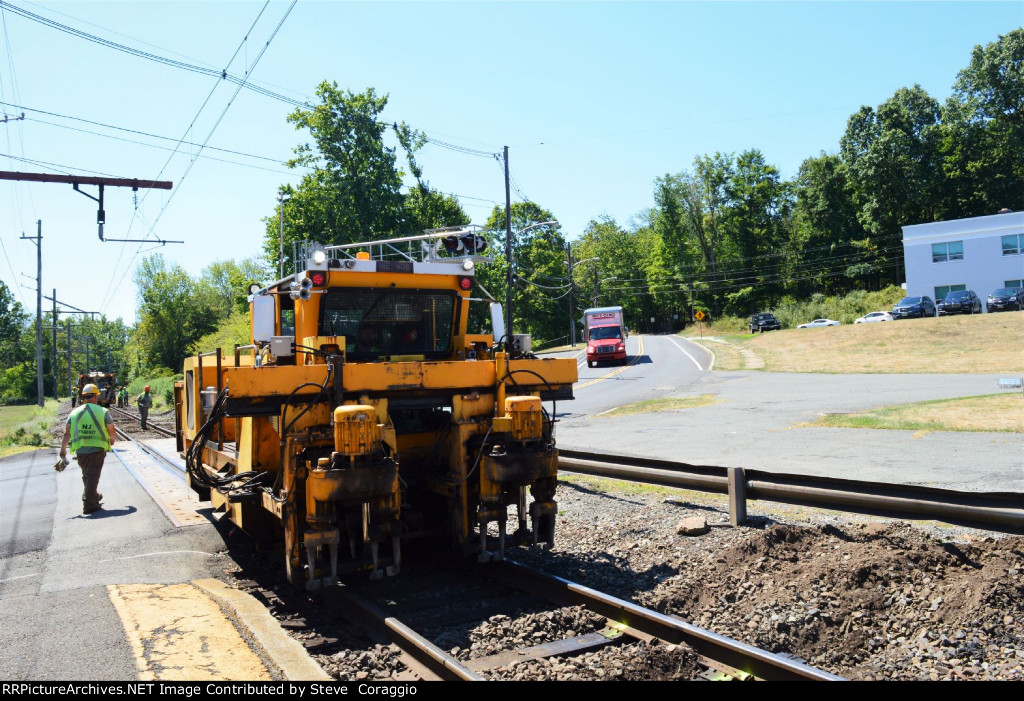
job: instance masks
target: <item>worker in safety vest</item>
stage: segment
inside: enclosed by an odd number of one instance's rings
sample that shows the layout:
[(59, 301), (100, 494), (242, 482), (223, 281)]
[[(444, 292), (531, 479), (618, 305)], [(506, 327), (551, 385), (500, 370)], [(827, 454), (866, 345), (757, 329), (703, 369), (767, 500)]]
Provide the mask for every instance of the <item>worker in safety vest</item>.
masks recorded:
[(69, 443), (71, 451), (76, 457), (81, 468), (84, 489), (83, 496), (83, 514), (87, 515), (101, 510), (102, 495), (97, 490), (106, 453), (116, 441), (114, 422), (108, 410), (98, 405), (100, 390), (95, 384), (87, 384), (82, 388), (80, 405), (70, 414), (67, 420), (60, 450), (60, 458), (65, 461)]
[(136, 402), (138, 408), (139, 408), (141, 419), (141, 428), (146, 431), (147, 428), (147, 420), (148, 412), (152, 405), (153, 401), (150, 392), (150, 386), (145, 386), (144, 392), (137, 397)]
[(122, 386), (120, 390), (119, 397), (119, 406), (122, 408), (127, 408), (128, 395), (126, 387)]

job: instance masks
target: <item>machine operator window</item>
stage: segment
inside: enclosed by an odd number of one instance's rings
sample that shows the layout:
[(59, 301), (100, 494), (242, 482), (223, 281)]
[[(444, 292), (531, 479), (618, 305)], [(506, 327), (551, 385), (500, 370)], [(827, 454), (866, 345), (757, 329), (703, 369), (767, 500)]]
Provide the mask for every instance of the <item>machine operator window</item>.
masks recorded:
[(320, 335), (345, 336), (347, 357), (353, 360), (369, 360), (398, 355), (421, 355), (434, 358), (446, 356), (450, 351), (457, 309), (456, 295), (449, 292), (386, 289), (378, 290), (334, 289), (327, 293), (321, 303)]

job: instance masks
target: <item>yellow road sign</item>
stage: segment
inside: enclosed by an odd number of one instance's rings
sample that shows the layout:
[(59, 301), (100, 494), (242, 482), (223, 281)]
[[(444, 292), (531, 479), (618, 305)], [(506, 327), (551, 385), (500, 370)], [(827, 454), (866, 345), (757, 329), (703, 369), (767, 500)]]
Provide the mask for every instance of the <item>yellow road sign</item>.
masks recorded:
[(702, 321), (705, 317), (705, 315), (703, 311), (697, 310), (699, 311), (696, 311), (694, 316), (698, 321)]

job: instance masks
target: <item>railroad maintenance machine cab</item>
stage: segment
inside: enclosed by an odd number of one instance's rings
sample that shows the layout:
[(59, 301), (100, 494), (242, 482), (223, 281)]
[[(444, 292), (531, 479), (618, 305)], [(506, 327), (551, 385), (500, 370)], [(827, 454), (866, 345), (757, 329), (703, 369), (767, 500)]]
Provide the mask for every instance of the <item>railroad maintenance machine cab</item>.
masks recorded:
[(72, 406), (76, 406), (80, 397), (82, 389), (89, 384), (94, 384), (99, 388), (100, 392), (98, 402), (100, 405), (108, 408), (116, 403), (117, 390), (116, 377), (113, 373), (106, 373), (98, 371), (92, 371), (80, 375), (78, 380), (77, 391), (73, 393), (71, 398)]
[[(500, 305), (473, 296), (475, 267), (492, 259), (483, 256), (487, 243), (477, 226), (433, 230), (418, 236), (339, 246), (306, 245), (296, 256), (296, 273), (250, 293), (252, 345), (203, 353), (184, 360), (184, 380), (175, 385), (178, 449), (186, 459), (190, 487), (253, 537), (283, 539), (288, 579), (312, 590), (336, 583), (340, 573), (367, 569), (374, 578), (399, 572), (402, 547), (436, 547), (438, 535), (450, 541), (458, 552), (482, 561), (502, 558), (506, 545), (553, 543), (558, 455), (553, 434), (555, 401), (571, 398), (577, 375), (575, 359), (545, 359), (507, 351)], [(472, 334), (466, 329), (471, 304), (489, 303), (494, 335)], [(509, 506), (515, 506), (519, 527), (506, 534)]]

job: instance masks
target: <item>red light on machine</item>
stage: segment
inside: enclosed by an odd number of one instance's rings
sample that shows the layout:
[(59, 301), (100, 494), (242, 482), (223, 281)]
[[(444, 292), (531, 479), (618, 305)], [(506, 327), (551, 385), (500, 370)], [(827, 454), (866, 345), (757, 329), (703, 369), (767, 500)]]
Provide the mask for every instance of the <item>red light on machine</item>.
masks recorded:
[(311, 272), (310, 276), (313, 286), (320, 287), (325, 285), (327, 281), (326, 273), (322, 272)]
[(470, 290), (472, 287), (472, 278), (468, 277), (460, 277), (459, 281), (459, 285), (462, 290)]

